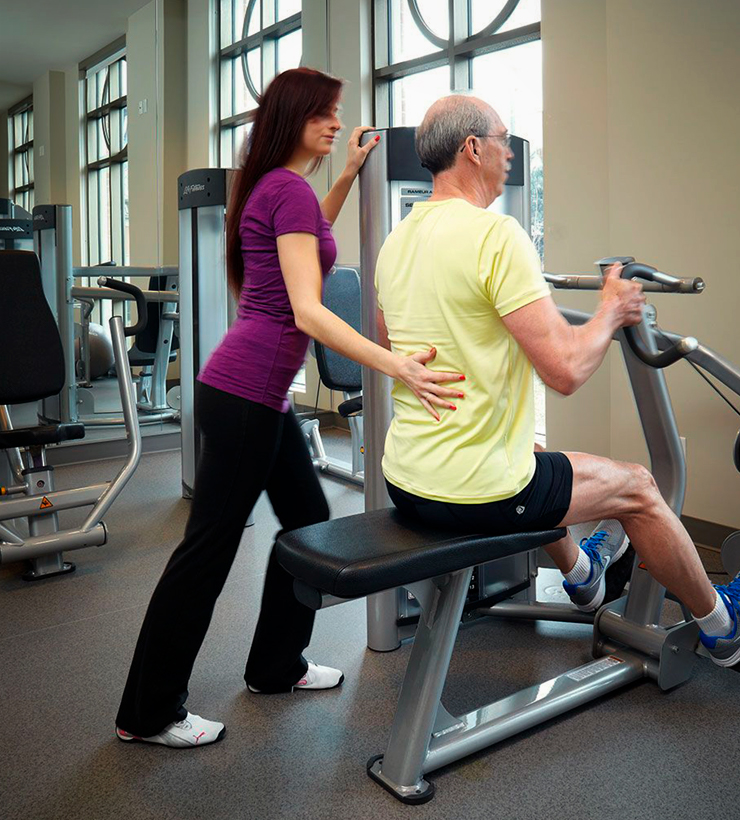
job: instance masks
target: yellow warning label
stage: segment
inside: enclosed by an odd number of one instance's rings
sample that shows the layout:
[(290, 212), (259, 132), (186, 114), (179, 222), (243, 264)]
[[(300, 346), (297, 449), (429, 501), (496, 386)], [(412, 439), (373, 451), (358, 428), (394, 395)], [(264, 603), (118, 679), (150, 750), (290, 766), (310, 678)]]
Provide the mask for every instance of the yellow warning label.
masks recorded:
[(53, 507), (53, 503), (45, 496), (44, 496), (41, 502), (39, 509), (47, 509)]
[(644, 562), (642, 562), (638, 565), (638, 569), (647, 570), (647, 568)]
[(365, 450), (364, 446), (361, 446), (360, 450), (361, 454), (363, 454), (364, 456)]

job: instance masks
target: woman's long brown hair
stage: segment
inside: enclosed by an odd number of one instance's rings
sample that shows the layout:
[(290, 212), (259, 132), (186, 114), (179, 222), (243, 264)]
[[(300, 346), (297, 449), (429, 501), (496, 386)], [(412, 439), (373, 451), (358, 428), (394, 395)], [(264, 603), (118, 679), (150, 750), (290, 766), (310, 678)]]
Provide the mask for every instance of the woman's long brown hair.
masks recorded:
[[(243, 284), (244, 272), (240, 226), (241, 217), (246, 201), (260, 178), (272, 169), (283, 166), (298, 148), (305, 124), (311, 118), (330, 114), (340, 95), (342, 84), (340, 80), (313, 69), (299, 68), (285, 71), (275, 77), (261, 97), (251, 133), (242, 150), (239, 169), (232, 184), (227, 213), (227, 257), (228, 285), (238, 300)], [(320, 163), (318, 158), (310, 170), (314, 172)]]

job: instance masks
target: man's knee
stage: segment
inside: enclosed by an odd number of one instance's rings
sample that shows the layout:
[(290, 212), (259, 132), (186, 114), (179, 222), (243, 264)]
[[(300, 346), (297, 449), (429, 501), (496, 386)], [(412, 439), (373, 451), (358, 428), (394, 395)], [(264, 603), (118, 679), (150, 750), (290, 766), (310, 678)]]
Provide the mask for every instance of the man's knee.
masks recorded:
[(636, 508), (635, 511), (640, 511), (656, 502), (661, 496), (654, 478), (651, 472), (644, 465), (628, 463), (623, 465), (627, 469), (628, 478), (626, 485), (626, 494), (634, 503)]

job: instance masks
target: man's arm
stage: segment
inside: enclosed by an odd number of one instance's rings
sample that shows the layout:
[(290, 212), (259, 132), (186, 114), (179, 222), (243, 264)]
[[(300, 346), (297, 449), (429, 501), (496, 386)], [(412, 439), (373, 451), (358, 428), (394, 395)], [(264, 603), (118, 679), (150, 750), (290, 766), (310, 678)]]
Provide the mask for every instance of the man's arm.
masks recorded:
[(615, 264), (607, 273), (601, 295), (601, 304), (591, 320), (582, 326), (573, 327), (563, 318), (551, 296), (540, 299), (502, 317), (503, 322), (529, 359), (546, 385), (564, 395), (570, 395), (586, 382), (602, 362), (615, 331), (620, 327), (635, 325), (641, 321), (644, 298), (641, 287), (638, 283), (620, 278), (621, 266)]

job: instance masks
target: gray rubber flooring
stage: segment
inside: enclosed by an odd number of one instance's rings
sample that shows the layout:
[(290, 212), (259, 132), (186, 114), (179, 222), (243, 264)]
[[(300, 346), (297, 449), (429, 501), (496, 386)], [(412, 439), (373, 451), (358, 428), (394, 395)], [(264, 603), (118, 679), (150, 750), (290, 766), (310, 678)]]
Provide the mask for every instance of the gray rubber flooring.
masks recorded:
[[(195, 712), (225, 721), (229, 731), (223, 743), (188, 751), (119, 743), (113, 736), (113, 720), (138, 631), (152, 589), (185, 524), (189, 503), (180, 498), (179, 453), (145, 455), (134, 478), (107, 518), (111, 539), (106, 547), (75, 552), (76, 574), (28, 585), (20, 579), (20, 565), (0, 569), (0, 815), (5, 820), (140, 818), (268, 820), (275, 817), (302, 820), (402, 818), (545, 819), (738, 818), (740, 676), (699, 659), (693, 681), (666, 695), (651, 683), (639, 684), (432, 775), (438, 791), (433, 802), (414, 808), (400, 804), (365, 776), (365, 760), (383, 751), (410, 648), (382, 655), (366, 650), (364, 601), (320, 611), (308, 657), (343, 668), (346, 683), (332, 692), (265, 696), (245, 692), (241, 673), (256, 619), (266, 558), (277, 523), (265, 498), (257, 505), (255, 526), (248, 529), (193, 674), (188, 705)], [(589, 627), (485, 621), (461, 629), (444, 697), (451, 712), (466, 711), (589, 660)], [(323, 482), (335, 517), (362, 510), (361, 492), (329, 478)], [(114, 462), (58, 469), (57, 486), (73, 486), (112, 477)]]

